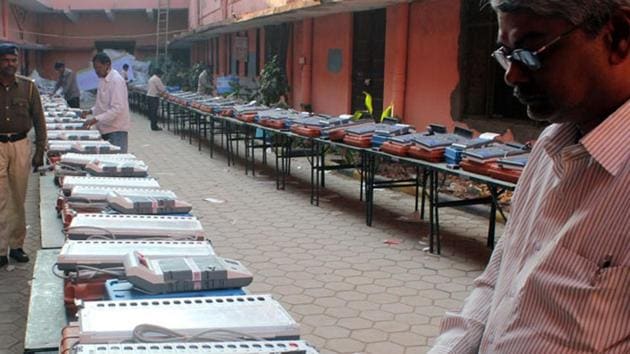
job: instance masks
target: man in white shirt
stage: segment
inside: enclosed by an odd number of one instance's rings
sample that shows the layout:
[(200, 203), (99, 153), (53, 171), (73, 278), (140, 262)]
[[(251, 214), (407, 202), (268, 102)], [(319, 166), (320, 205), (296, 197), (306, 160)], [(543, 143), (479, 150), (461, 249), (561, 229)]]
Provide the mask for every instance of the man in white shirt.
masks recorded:
[(198, 93), (206, 95), (214, 95), (214, 86), (212, 74), (213, 68), (212, 66), (208, 65), (201, 73), (198, 78)]
[(160, 77), (163, 73), (161, 69), (158, 68), (154, 70), (154, 74), (148, 81), (148, 88), (147, 92), (148, 102), (149, 116), (151, 124), (151, 130), (156, 131), (163, 130), (157, 125), (158, 117), (158, 113), (159, 99), (160, 95), (166, 91), (166, 88), (162, 81)]
[(94, 56), (92, 60), (95, 72), (100, 79), (97, 91), (96, 102), (93, 108), (88, 111), (83, 112), (82, 117), (85, 118), (90, 114), (94, 116), (84, 123), (84, 128), (96, 127), (102, 135), (104, 139), (115, 145), (121, 147), (121, 152), (127, 152), (128, 144), (128, 131), (130, 127), (130, 119), (127, 87), (124, 79), (117, 71), (112, 69), (111, 64), (111, 59), (104, 52), (99, 52)]

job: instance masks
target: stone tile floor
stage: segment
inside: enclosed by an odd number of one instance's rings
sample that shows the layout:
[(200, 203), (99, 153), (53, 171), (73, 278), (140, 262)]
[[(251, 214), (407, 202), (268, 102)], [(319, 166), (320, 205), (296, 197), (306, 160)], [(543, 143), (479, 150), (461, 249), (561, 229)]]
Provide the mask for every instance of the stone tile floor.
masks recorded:
[[(293, 174), (284, 191), (277, 191), (272, 168), (259, 167), (255, 177), (245, 175), (242, 161), (229, 168), (221, 152), (210, 159), (207, 148), (199, 152), (195, 146), (168, 131), (152, 132), (147, 119), (134, 113), (129, 149), (149, 165), (151, 174), (159, 178), (161, 184), (193, 204), (193, 212), (201, 220), (219, 255), (240, 260), (255, 274), (249, 293), (269, 293), (274, 295), (300, 324), (303, 337), (324, 353), (372, 353), (376, 354), (425, 353), (438, 333), (440, 321), (445, 311), (458, 309), (470, 291), (472, 281), (482, 271), (490, 253), (485, 246), (488, 219), (455, 209), (441, 209), (440, 214), (442, 237), (442, 256), (425, 253), (428, 224), (413, 215), (413, 197), (396, 191), (379, 189), (375, 193), (375, 216), (372, 228), (366, 226), (363, 205), (358, 199), (359, 185), (357, 180), (334, 173), (327, 174), (320, 207), (309, 205), (308, 163), (303, 159), (293, 160)], [(21, 353), (26, 320), (32, 263), (0, 269), (0, 353)], [(27, 204), (28, 236), (25, 248), (33, 257), (39, 246), (39, 199), (37, 178), (30, 178)], [(384, 240), (397, 240), (400, 244), (385, 244)], [(504, 230), (499, 223), (497, 236)]]

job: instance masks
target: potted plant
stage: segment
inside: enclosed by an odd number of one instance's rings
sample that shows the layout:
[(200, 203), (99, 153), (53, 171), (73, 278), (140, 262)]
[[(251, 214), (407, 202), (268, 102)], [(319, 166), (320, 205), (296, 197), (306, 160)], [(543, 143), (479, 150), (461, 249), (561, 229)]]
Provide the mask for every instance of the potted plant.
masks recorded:
[(271, 106), (278, 104), (281, 100), (286, 99), (286, 96), (289, 91), (289, 87), (286, 78), (279, 65), (277, 55), (274, 55), (264, 66), (260, 76), (258, 94), (258, 98), (260, 103)]

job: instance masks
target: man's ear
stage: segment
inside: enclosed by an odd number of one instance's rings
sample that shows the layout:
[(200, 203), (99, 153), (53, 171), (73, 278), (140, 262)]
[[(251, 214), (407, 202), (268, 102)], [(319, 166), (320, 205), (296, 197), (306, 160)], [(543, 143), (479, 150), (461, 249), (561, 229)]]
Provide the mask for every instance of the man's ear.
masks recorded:
[(623, 6), (613, 12), (608, 26), (609, 28), (609, 32), (606, 37), (607, 43), (610, 50), (610, 60), (611, 64), (618, 64), (626, 59), (630, 54), (630, 7), (626, 6)]

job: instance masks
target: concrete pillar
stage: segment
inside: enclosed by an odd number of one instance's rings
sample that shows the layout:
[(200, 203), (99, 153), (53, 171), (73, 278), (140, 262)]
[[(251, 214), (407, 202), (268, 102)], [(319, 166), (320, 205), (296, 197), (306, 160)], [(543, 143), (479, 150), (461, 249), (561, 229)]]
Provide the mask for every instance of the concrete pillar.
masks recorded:
[(404, 117), (408, 52), (409, 3), (405, 3), (391, 7), (387, 9), (387, 31), (392, 31), (387, 36), (387, 40), (392, 40), (392, 45), (389, 52), (386, 52), (386, 59), (392, 60), (391, 83), (390, 92), (385, 94), (385, 100), (383, 103), (383, 110), (393, 102), (394, 108), (394, 114), (400, 118)]
[(302, 54), (298, 61), (301, 65), (301, 86), (302, 90), (301, 95), (301, 100), (300, 104), (304, 105), (308, 104), (312, 105), (312, 73), (313, 69), (312, 65), (313, 37), (313, 19), (304, 19), (302, 25)]

